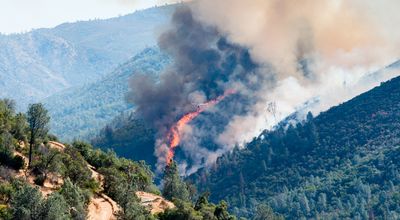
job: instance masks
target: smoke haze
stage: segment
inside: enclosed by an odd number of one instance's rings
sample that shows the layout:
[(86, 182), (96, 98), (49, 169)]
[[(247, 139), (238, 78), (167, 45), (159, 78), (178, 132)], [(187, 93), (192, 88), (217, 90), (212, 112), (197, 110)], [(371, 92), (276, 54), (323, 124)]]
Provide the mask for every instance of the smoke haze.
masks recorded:
[(396, 26), (400, 21), (400, 17), (395, 9), (399, 9), (400, 3), (394, 0), (380, 1), (367, 0), (337, 1), (327, 1), (305, 0), (301, 1), (279, 0), (199, 0), (187, 6), (179, 7), (172, 18), (171, 27), (159, 37), (159, 47), (173, 58), (174, 64), (162, 74), (159, 79), (153, 79), (145, 75), (136, 75), (131, 82), (131, 92), (127, 97), (136, 107), (139, 115), (158, 131), (156, 155), (159, 159), (159, 168), (165, 164), (163, 157), (168, 149), (165, 136), (170, 126), (184, 114), (193, 110), (196, 105), (219, 96), (229, 89), (234, 89), (237, 93), (203, 114), (192, 123), (186, 127), (182, 139), (181, 150), (185, 160), (178, 161), (187, 175), (202, 167), (212, 165), (218, 156), (249, 141), (266, 128), (270, 128), (290, 114), (300, 109), (305, 115), (309, 110), (316, 114), (359, 94), (398, 74), (397, 69), (399, 65), (377, 73), (367, 75), (398, 59), (400, 50), (400, 36)]
[[(223, 132), (217, 139), (219, 143), (229, 149), (236, 145), (242, 145), (256, 136), (265, 128), (270, 128), (285, 117), (297, 110), (307, 101), (317, 99), (317, 102), (302, 111), (312, 111), (315, 115), (322, 111), (351, 98), (376, 86), (381, 82), (398, 75), (398, 71), (385, 71), (377, 77), (366, 76), (366, 74), (373, 72), (397, 60), (400, 54), (400, 31), (395, 27), (400, 21), (400, 16), (397, 11), (400, 7), (400, 2), (395, 0), (378, 1), (370, 0), (331, 1), (325, 0), (304, 0), (300, 1), (280, 0), (253, 0), (244, 2), (240, 0), (203, 0), (195, 2), (193, 6), (196, 18), (209, 25), (216, 26), (219, 31), (227, 36), (229, 41), (234, 42), (249, 49), (252, 59), (261, 64), (269, 63), (275, 69), (276, 85), (272, 88), (266, 85), (258, 94), (254, 94), (259, 100), (245, 116), (235, 116)], [(268, 111), (267, 106), (273, 102), (277, 112)]]

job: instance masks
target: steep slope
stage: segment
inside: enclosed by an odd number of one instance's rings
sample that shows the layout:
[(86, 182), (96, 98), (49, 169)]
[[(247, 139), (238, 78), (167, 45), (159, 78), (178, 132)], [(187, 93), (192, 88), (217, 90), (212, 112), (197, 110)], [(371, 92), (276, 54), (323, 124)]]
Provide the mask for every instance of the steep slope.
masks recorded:
[(92, 144), (96, 147), (103, 149), (109, 148), (115, 151), (120, 156), (135, 160), (143, 160), (154, 168), (156, 161), (156, 157), (154, 156), (155, 136), (155, 131), (145, 126), (145, 124), (132, 112), (126, 112), (126, 113), (119, 115), (105, 126), (92, 141)]
[[(164, 187), (163, 197), (154, 182), (154, 175), (148, 166), (142, 161), (137, 162), (117, 157), (115, 153), (102, 151), (84, 142), (75, 141), (71, 144), (63, 144), (56, 141), (56, 137), (43, 132), (41, 138), (35, 138), (34, 147), (32, 152), (26, 138), (30, 135), (28, 121), (24, 115), (15, 112), (14, 102), (4, 98), (0, 103), (0, 219), (123, 219), (203, 219), (207, 216), (213, 220), (224, 216), (228, 219), (235, 219), (227, 211), (227, 205), (223, 202), (217, 205), (208, 202), (207, 196), (201, 196), (195, 205), (189, 199), (189, 192), (180, 178), (176, 166), (170, 166), (164, 178), (165, 185), (172, 187)], [(174, 204), (166, 199), (174, 199)]]
[(128, 90), (128, 86), (129, 78), (134, 74), (138, 73), (151, 74), (157, 76), (160, 71), (169, 63), (168, 57), (160, 52), (157, 48), (147, 48), (96, 82), (82, 86), (73, 88), (56, 94), (50, 97), (45, 100), (46, 107), (48, 108), (52, 118), (52, 132), (64, 140), (70, 140), (77, 137), (86, 137), (94, 133), (104, 126), (112, 119), (132, 107), (127, 104), (124, 97)]
[[(154, 156), (155, 132), (148, 128), (143, 123), (133, 112), (127, 111), (119, 115), (105, 126), (97, 133), (96, 137), (92, 139), (92, 144), (98, 147), (103, 148), (108, 147), (113, 149), (118, 155), (135, 160), (145, 160), (149, 165), (155, 165), (156, 159)], [(365, 91), (369, 88), (379, 85), (379, 80), (386, 79), (390, 79), (394, 76), (398, 75), (400, 64), (400, 60), (390, 65), (375, 72), (369, 74), (365, 74), (352, 88), (352, 94), (356, 95)], [(319, 97), (314, 97), (298, 107), (295, 112), (278, 123), (278, 126), (286, 127), (291, 123), (295, 123), (305, 117), (310, 109), (317, 108), (320, 103)], [(177, 153), (178, 159), (186, 160), (185, 162), (189, 164), (191, 163), (185, 156), (181, 150), (181, 148), (177, 148)], [(203, 145), (210, 149), (216, 148), (212, 141), (207, 140)]]
[(25, 34), (0, 35), (0, 92), (0, 97), (6, 97), (18, 100), (20, 108), (31, 102), (40, 100), (69, 87), (86, 84), (100, 78), (111, 71), (134, 55), (148, 46), (155, 45), (157, 37), (157, 30), (169, 23), (169, 18), (175, 6), (163, 6), (136, 12), (132, 14), (111, 19), (86, 21), (63, 24), (52, 29), (38, 29)]
[(390, 219), (397, 219), (400, 214), (399, 198), (400, 178), (398, 156), (400, 152), (400, 124), (398, 120), (400, 116), (400, 77), (397, 77), (372, 90), (327, 111), (314, 118), (310, 114), (307, 121), (290, 127), (286, 130), (281, 128), (271, 132), (265, 132), (241, 150), (237, 149), (231, 153), (218, 159), (217, 164), (209, 171), (202, 171), (188, 178), (197, 184), (201, 191), (210, 190), (212, 200), (226, 199), (232, 206), (240, 207), (234, 210), (241, 215), (250, 216), (256, 205), (261, 202), (266, 202), (276, 211), (284, 215), (289, 219), (309, 218)]

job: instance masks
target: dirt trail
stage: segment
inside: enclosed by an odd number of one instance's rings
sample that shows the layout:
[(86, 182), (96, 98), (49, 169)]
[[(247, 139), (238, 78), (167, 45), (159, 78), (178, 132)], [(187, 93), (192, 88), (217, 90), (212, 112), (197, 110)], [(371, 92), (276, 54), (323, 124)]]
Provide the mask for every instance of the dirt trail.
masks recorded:
[[(88, 220), (115, 220), (117, 219), (115, 214), (120, 210), (118, 204), (106, 195), (102, 193), (92, 197), (90, 203), (88, 207)], [(89, 164), (86, 164), (92, 173), (92, 178), (99, 182), (101, 187), (103, 186), (104, 177), (96, 171), (94, 167)], [(48, 141), (51, 148), (57, 149), (61, 151), (65, 151), (65, 145), (52, 141)]]
[(160, 196), (154, 194), (141, 191), (136, 192), (136, 194), (139, 198), (141, 200), (141, 204), (147, 208), (152, 214), (156, 214), (162, 212), (163, 212), (167, 209), (171, 209), (175, 207), (175, 205), (171, 202), (167, 200)]
[[(90, 203), (88, 207), (88, 220), (117, 220), (116, 214), (120, 209), (117, 203), (105, 194), (101, 193), (92, 197)], [(175, 207), (173, 203), (167, 200), (160, 196), (150, 193), (140, 191), (135, 193), (139, 198), (142, 205), (146, 207), (152, 214), (156, 214)], [(49, 178), (45, 181), (44, 186), (40, 187), (40, 190), (44, 196), (46, 196), (57, 190), (62, 186), (63, 182), (62, 178), (53, 174), (49, 174)], [(17, 175), (19, 177), (24, 178), (30, 183), (35, 186), (34, 181), (35, 176), (27, 172), (27, 168), (20, 170)], [(103, 186), (104, 178), (101, 174), (96, 171), (96, 168), (88, 164), (88, 167), (92, 173), (92, 178), (93, 178), (100, 183), (101, 189)], [(62, 151), (66, 150), (64, 145), (58, 142), (53, 141), (49, 141), (49, 147)], [(24, 159), (26, 164), (28, 164), (28, 158), (19, 152), (15, 151), (15, 155), (19, 155)], [(23, 143), (19, 145), (24, 148), (25, 144)]]
[(64, 151), (66, 147), (64, 147), (66, 146), (58, 142), (53, 141), (49, 141), (48, 143), (52, 149), (53, 148), (61, 151)]
[(102, 194), (100, 196), (96, 196), (92, 198), (90, 203), (88, 207), (88, 220), (115, 220), (117, 219), (115, 215), (116, 210), (114, 210), (114, 206), (111, 204), (114, 202), (116, 207), (117, 207), (116, 203), (106, 196), (107, 195)]
[[(101, 195), (96, 195), (92, 198), (88, 207), (88, 220), (117, 220), (115, 214), (119, 209), (117, 203), (110, 198), (104, 194), (99, 194)], [(50, 174), (48, 180), (45, 181), (44, 186), (40, 186), (40, 190), (43, 195), (46, 196), (57, 190), (62, 186), (63, 182), (62, 177), (54, 176)], [(32, 185), (37, 186), (34, 182), (35, 176), (29, 173), (26, 167), (18, 172), (17, 176), (25, 179)], [(88, 164), (88, 168), (91, 170), (93, 178), (100, 182), (101, 186), (103, 181), (103, 176), (96, 171), (95, 172), (95, 168)], [(65, 145), (53, 141), (49, 141), (49, 147), (61, 151), (65, 151)], [(20, 152), (14, 151), (15, 155), (21, 156), (24, 160), (26, 165), (28, 164), (28, 158)], [(20, 146), (24, 148), (26, 144), (20, 144)]]
[[(61, 176), (53, 174), (54, 173), (49, 173), (47, 178), (43, 185), (44, 186), (39, 186), (39, 190), (41, 191), (42, 195), (46, 197), (53, 192), (57, 190), (63, 185), (63, 181)], [(35, 177), (34, 175), (30, 173), (27, 169), (27, 165), (29, 161), (27, 157), (21, 153), (16, 151), (15, 150), (14, 155), (17, 155), (23, 158), (25, 162), (25, 168), (20, 170), (19, 171), (16, 175), (16, 177), (23, 178), (32, 185), (35, 186), (37, 185), (34, 183)]]
[[(106, 195), (104, 194), (100, 194), (93, 197), (88, 208), (88, 219), (91, 220), (112, 220), (117, 219), (115, 215), (119, 210), (119, 207), (117, 203)], [(104, 176), (99, 173), (96, 171), (94, 167), (89, 164), (88, 163), (88, 168), (91, 170), (92, 174), (92, 178), (99, 182), (101, 187), (103, 186)]]

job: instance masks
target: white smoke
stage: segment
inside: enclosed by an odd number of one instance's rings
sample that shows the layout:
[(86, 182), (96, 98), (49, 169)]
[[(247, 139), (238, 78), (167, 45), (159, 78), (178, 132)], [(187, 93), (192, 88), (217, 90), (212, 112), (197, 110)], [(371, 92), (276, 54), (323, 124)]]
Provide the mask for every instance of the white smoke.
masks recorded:
[(249, 108), (251, 109), (247, 115), (234, 117), (226, 127), (224, 132), (215, 139), (222, 147), (214, 152), (199, 147), (200, 143), (195, 142), (198, 131), (189, 127), (183, 146), (185, 152), (200, 161), (189, 173), (195, 171), (198, 167), (211, 165), (217, 157), (237, 146), (242, 146), (260, 134), (262, 130), (273, 127), (278, 122), (297, 110), (308, 101), (313, 100), (319, 101), (300, 110), (305, 114), (310, 111), (315, 115), (370, 89), (400, 73), (393, 67), (374, 74), (370, 74), (397, 60), (400, 56), (400, 32), (397, 27), (400, 22), (400, 2), (395, 0), (378, 1), (370, 0), (340, 0), (336, 1), (324, 0), (305, 0), (301, 1), (279, 0), (199, 0), (191, 6), (199, 20), (209, 25), (217, 27), (219, 31), (227, 35), (231, 42), (250, 48), (251, 56), (259, 63), (272, 66), (276, 72), (277, 83), (272, 87), (268, 85), (253, 96), (260, 100)]

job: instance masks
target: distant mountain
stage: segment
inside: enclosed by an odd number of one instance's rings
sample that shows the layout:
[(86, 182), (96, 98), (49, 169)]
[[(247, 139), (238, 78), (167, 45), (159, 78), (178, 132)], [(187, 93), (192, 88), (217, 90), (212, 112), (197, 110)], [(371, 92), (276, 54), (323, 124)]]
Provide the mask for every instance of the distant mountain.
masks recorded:
[(314, 118), (309, 113), (307, 120), (296, 125), (265, 132), (256, 138), (243, 149), (238, 149), (220, 158), (211, 170), (202, 170), (188, 178), (197, 185), (200, 191), (210, 191), (212, 201), (223, 199), (236, 208), (234, 212), (243, 216), (251, 216), (257, 204), (264, 202), (269, 204), (275, 211), (282, 214), (288, 219), (398, 219), (400, 215), (400, 165), (399, 161), (400, 151), (400, 77), (397, 77), (372, 90), (327, 111)]
[(150, 74), (157, 77), (160, 72), (171, 60), (157, 48), (153, 48), (147, 48), (96, 82), (81, 86), (72, 88), (54, 95), (44, 100), (45, 104), (49, 111), (52, 119), (51, 130), (56, 135), (65, 140), (70, 140), (74, 138), (85, 138), (96, 133), (115, 117), (132, 108), (125, 100), (125, 96), (128, 91), (129, 78), (134, 74), (139, 73)]
[(89, 83), (94, 81), (109, 73), (130, 58), (145, 48), (156, 44), (157, 36), (157, 30), (168, 24), (170, 16), (174, 10), (175, 5), (158, 7), (132, 13), (128, 15), (110, 19), (85, 21), (63, 24), (51, 29), (38, 29), (25, 34), (0, 35), (0, 97), (12, 98), (18, 101), (20, 109), (24, 107), (29, 103), (38, 101), (64, 89)]

